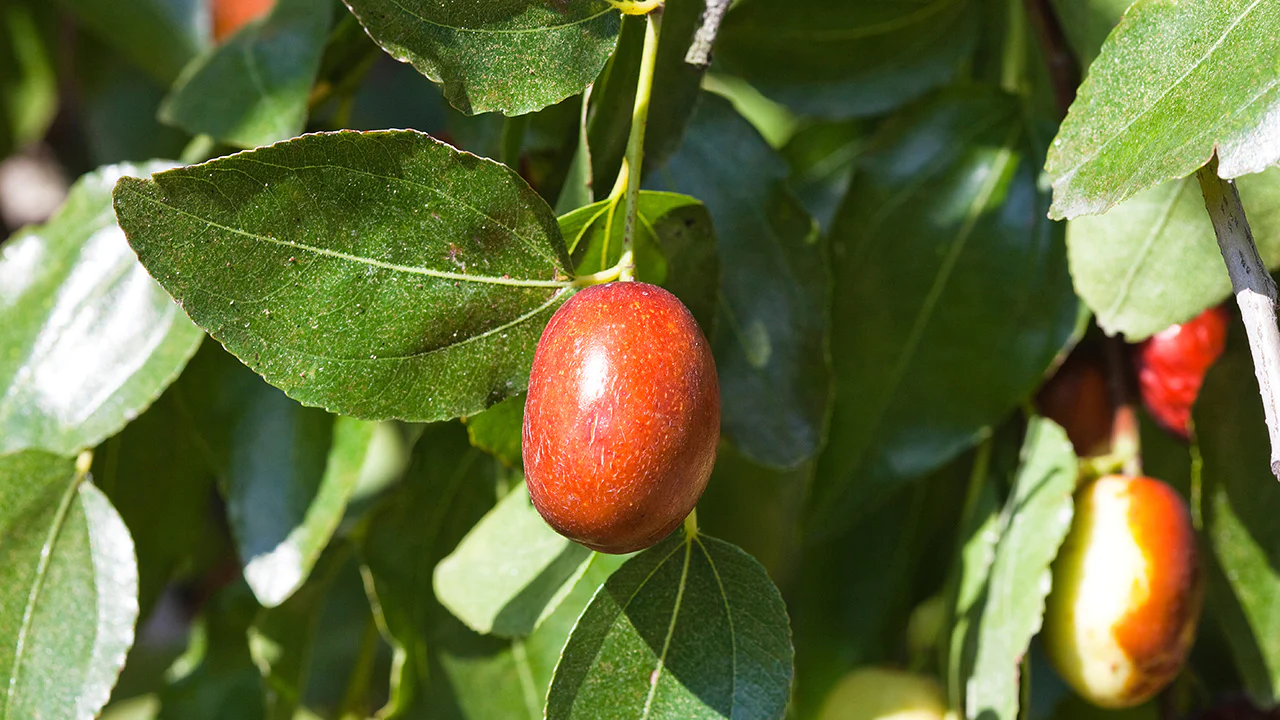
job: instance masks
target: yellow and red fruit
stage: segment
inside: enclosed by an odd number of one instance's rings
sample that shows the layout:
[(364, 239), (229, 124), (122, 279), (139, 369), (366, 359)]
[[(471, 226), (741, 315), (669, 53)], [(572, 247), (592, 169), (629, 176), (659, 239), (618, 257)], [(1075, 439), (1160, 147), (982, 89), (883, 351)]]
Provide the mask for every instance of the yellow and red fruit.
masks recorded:
[(1224, 351), (1229, 317), (1224, 307), (1214, 307), (1186, 323), (1169, 327), (1140, 344), (1135, 355), (1140, 390), (1145, 405), (1153, 417), (1165, 428), (1185, 439), (1188, 435), (1191, 411), (1207, 371)]
[(1193, 642), (1203, 600), (1203, 578), (1189, 512), (1183, 499), (1168, 485), (1152, 478), (1111, 475), (1095, 480), (1077, 492), (1075, 519), (1053, 568), (1053, 587), (1047, 602), (1044, 641), (1051, 661), (1065, 681), (1082, 697), (1102, 707), (1115, 708), (1137, 705), (1153, 696), (1178, 674)]
[(599, 552), (624, 553), (650, 547), (674, 530), (693, 509), (704, 490), (714, 464), (719, 436), (720, 406), (718, 380), (709, 344), (693, 317), (679, 300), (662, 288), (639, 282), (617, 282), (583, 289), (556, 312), (542, 334), (534, 358), (523, 424), (523, 461), (532, 502), (550, 526), (567, 537)]

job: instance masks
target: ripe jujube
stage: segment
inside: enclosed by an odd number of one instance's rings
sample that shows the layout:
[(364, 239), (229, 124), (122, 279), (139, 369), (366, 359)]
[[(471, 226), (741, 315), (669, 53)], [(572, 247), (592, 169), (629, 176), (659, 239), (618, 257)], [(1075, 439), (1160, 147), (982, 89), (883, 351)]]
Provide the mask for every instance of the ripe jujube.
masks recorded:
[(1207, 371), (1224, 351), (1229, 315), (1221, 306), (1207, 310), (1187, 323), (1169, 327), (1140, 344), (1135, 355), (1140, 390), (1145, 405), (1153, 417), (1165, 428), (1185, 439), (1188, 437), (1191, 411)]
[(1177, 675), (1193, 642), (1203, 599), (1203, 579), (1189, 512), (1183, 499), (1167, 484), (1150, 478), (1113, 475), (1100, 478), (1078, 491), (1072, 527), (1053, 566), (1053, 583), (1045, 614), (1045, 645), (1055, 669), (1079, 695), (1099, 706), (1114, 708), (1136, 705), (1152, 697)]
[(542, 334), (535, 355), (526, 402), (522, 440), (526, 476), (532, 502), (551, 527), (569, 538), (600, 552), (625, 553), (651, 546), (674, 530), (695, 507), (714, 466), (719, 434), (720, 407), (717, 373), (707, 340), (691, 314), (677, 298), (661, 288), (640, 282), (618, 282), (586, 288), (565, 303), (553, 316)]

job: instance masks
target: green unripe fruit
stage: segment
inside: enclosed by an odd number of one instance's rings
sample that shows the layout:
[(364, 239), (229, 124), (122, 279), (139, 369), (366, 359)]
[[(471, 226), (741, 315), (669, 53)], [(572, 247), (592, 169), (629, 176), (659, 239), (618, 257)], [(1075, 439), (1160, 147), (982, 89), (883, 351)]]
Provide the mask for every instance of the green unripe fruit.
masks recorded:
[(819, 716), (819, 720), (943, 720), (949, 717), (943, 691), (939, 684), (930, 677), (884, 668), (866, 668), (853, 671), (844, 676), (829, 694)]

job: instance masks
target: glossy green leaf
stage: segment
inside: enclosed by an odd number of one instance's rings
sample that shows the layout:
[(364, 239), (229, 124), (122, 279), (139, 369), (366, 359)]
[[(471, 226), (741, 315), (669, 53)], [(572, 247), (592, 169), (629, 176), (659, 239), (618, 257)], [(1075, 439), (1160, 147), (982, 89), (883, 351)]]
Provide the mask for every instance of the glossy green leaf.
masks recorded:
[(539, 0), (487, 0), (464, 3), (438, 3), (431, 0), (344, 0), (379, 45), (396, 59), (411, 63), (417, 70), (439, 84), (452, 105), (467, 114), (498, 111), (510, 116), (534, 112), (583, 91), (597, 76), (614, 48), (619, 26), (619, 14), (603, 0), (567, 0), (550, 4)]
[(411, 464), (403, 483), (372, 518), (359, 551), (367, 569), (366, 584), (379, 616), (380, 626), (395, 647), (396, 659), (391, 680), (391, 699), (383, 714), (389, 718), (438, 717), (439, 707), (432, 704), (431, 687), (437, 676), (429, 661), (432, 630), (449, 612), (439, 605), (432, 588), (432, 574), (437, 564), (451, 551), (494, 504), (498, 463), (470, 445), (461, 424), (450, 423), (430, 426), (415, 447)]
[(100, 169), (80, 179), (58, 213), (46, 224), (20, 232), (0, 248), (0, 389), (0, 454), (30, 447), (68, 455), (95, 444), (118, 431), (146, 407), (175, 379), (204, 336), (142, 268), (116, 224), (110, 206), (110, 189), (121, 176), (149, 173), (163, 166), (155, 164), (144, 166), (120, 165)]
[(186, 64), (210, 43), (210, 0), (133, 0), (123, 3), (113, 0), (60, 0), (60, 4), (70, 10), (85, 28), (116, 48), (132, 62), (159, 82), (167, 85), (175, 79)]
[(788, 168), (752, 127), (722, 99), (707, 94), (702, 101), (681, 148), (654, 178), (668, 187), (702, 199), (715, 225), (722, 270), (718, 320), (713, 342), (721, 388), (723, 431), (747, 456), (766, 465), (792, 467), (815, 454), (823, 438), (830, 393), (830, 374), (827, 351), (829, 279), (824, 250), (813, 222), (785, 186)]
[(1242, 327), (1233, 327), (1227, 352), (1207, 375), (1193, 413), (1203, 464), (1203, 531), (1210, 547), (1207, 606), (1222, 624), (1237, 667), (1252, 698), (1266, 708), (1280, 700), (1280, 526), (1274, 521), (1280, 511), (1280, 487), (1269, 471), (1269, 444), (1261, 403)]
[(646, 166), (659, 166), (679, 148), (687, 124), (693, 115), (701, 95), (701, 82), (705, 73), (705, 68), (687, 63), (685, 59), (695, 34), (702, 23), (703, 13), (708, 5), (705, 1), (694, 0), (687, 2), (673, 2), (664, 7), (660, 28), (660, 39), (654, 71), (654, 81), (645, 135), (645, 152), (644, 159)]
[(138, 565), (140, 618), (147, 618), (166, 585), (175, 578), (207, 565), (212, 555), (221, 549), (214, 491), (216, 475), (209, 449), (198, 434), (190, 413), (200, 410), (189, 405), (181, 378), (144, 413), (94, 451), (92, 472), (97, 485), (114, 505), (134, 538)]
[(862, 157), (847, 200), (832, 229), (835, 288), (832, 347), (836, 378), (836, 400), (826, 452), (821, 455), (810, 505), (813, 532), (828, 532), (871, 508), (890, 487), (928, 473), (973, 444), (982, 430), (999, 421), (1032, 391), (1075, 327), (1078, 303), (1069, 284), (1061, 225), (1045, 220), (1046, 196), (1037, 188), (1038, 158), (1012, 98), (974, 87), (945, 94), (891, 121)]
[(260, 603), (268, 608), (280, 604), (301, 586), (341, 520), (348, 500), (358, 483), (372, 444), (376, 424), (344, 417), (336, 418), (320, 410), (301, 406), (264, 382), (212, 343), (193, 360), (182, 383), (187, 401), (201, 412), (196, 421), (202, 440), (212, 453), (245, 577)]
[(482, 449), (498, 458), (507, 465), (517, 467), (522, 465), (522, 431), (525, 402), (525, 394), (505, 400), (481, 413), (465, 419), (469, 438), (473, 445)]
[(1105, 212), (1117, 203), (1168, 180), (1188, 176), (1207, 162), (1216, 150), (1220, 161), (1218, 172), (1225, 179), (1260, 172), (1280, 160), (1280, 112), (1280, 68), (1273, 53), (1258, 48), (1271, 48), (1280, 29), (1280, 6), (1255, 0), (1183, 3), (1138, 0), (1128, 11), (1095, 60), (1048, 155), (1046, 169), (1053, 181), (1052, 216), (1061, 218)]
[(169, 672), (171, 683), (160, 693), (161, 707), (157, 720), (266, 720), (265, 686), (249, 650), (248, 631), (260, 611), (248, 587), (240, 580), (217, 592), (206, 604), (201, 615), (193, 624), (187, 652), (176, 662)]
[(10, 0), (0, 10), (0, 158), (6, 157), (13, 150), (40, 139), (53, 121), (58, 105), (56, 66), (57, 16), (48, 4), (31, 0)]
[(790, 168), (790, 184), (800, 201), (824, 230), (828, 230), (851, 181), (855, 163), (870, 137), (870, 128), (865, 120), (813, 122), (798, 129), (780, 151)]
[[(1128, 340), (1137, 342), (1175, 323), (1183, 323), (1230, 296), (1231, 286), (1196, 178), (1192, 177), (1164, 184), (1140, 193), (1101, 216), (1081, 216), (1067, 223), (1068, 258), (1077, 293), (1094, 312), (1099, 325), (1109, 333), (1123, 332)], [(1270, 268), (1280, 267), (1280, 170), (1269, 170), (1259, 175), (1242, 178), (1238, 184), (1261, 255)]]
[(976, 655), (967, 683), (966, 716), (1013, 720), (1018, 718), (1020, 694), (1020, 667), (1032, 637), (1040, 630), (1051, 581), (1050, 566), (1071, 525), (1078, 462), (1066, 433), (1049, 419), (1033, 418), (1028, 426), (1019, 470), (996, 529), (1000, 534), (986, 579), (976, 627)]
[(137, 573), (130, 534), (107, 498), (86, 477), (86, 468), (77, 468), (75, 461), (33, 451), (0, 456), (0, 678), (5, 689), (0, 695), (0, 719), (15, 720), (34, 718), (92, 719), (107, 701), (133, 640), (137, 613)]
[(477, 633), (509, 637), (525, 637), (555, 609), (573, 587), (591, 554), (590, 550), (567, 539), (550, 528), (531, 504), (526, 485), (522, 482), (471, 530), (457, 547), (435, 567), (433, 578), (435, 593), (441, 604)]
[(561, 656), (547, 699), (546, 718), (644, 717), (649, 718), (784, 718), (794, 669), (789, 620), (781, 596), (760, 564), (733, 545), (701, 534), (690, 538), (679, 531), (666, 540), (630, 559), (604, 585), (581, 616)]
[(803, 114), (830, 117), (879, 114), (888, 111), (950, 80), (961, 62), (972, 50), (977, 34), (979, 13), (975, 3), (964, 0), (906, 0), (890, 3), (860, 2), (830, 2), (826, 0), (747, 0), (735, 5), (725, 18), (716, 47), (716, 59), (729, 71), (746, 79), (769, 96)]
[(472, 414), (525, 388), (537, 339), (550, 315), (571, 293), (569, 264), (552, 211), (513, 171), (412, 131), (318, 134), (158, 175), (152, 181), (124, 180), (115, 189), (117, 214), (141, 260), (196, 321), (250, 367), (299, 402), (366, 419), (434, 420)]
[(249, 148), (288, 139), (301, 133), (306, 122), (312, 86), (319, 67), (332, 15), (331, 0), (279, 0), (268, 16), (243, 28), (230, 39), (188, 65), (159, 111), (161, 119), (194, 135), (205, 134), (228, 144)]
[[(720, 274), (715, 231), (706, 208), (695, 198), (671, 192), (642, 191), (639, 198), (635, 244), (636, 279), (664, 286), (683, 301), (708, 335), (714, 333), (718, 290), (714, 279)], [(609, 215), (610, 201), (606, 199), (579, 209), (559, 219), (560, 227), (579, 274), (595, 273), (615, 266), (621, 258), (625, 221), (625, 203), (615, 204), (612, 219)]]

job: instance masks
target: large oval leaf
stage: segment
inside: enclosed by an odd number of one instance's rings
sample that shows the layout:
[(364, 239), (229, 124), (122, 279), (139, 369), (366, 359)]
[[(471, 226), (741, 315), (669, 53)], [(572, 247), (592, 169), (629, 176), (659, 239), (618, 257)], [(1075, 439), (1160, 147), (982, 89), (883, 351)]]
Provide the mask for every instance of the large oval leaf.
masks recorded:
[(0, 719), (59, 718), (86, 720), (95, 717), (107, 700), (133, 640), (137, 613), (137, 571), (130, 534), (110, 503), (86, 478), (86, 468), (77, 468), (75, 461), (33, 451), (0, 456), (0, 679), (5, 689), (0, 695)]
[(413, 66), (442, 87), (450, 103), (467, 114), (496, 111), (509, 115), (531, 113), (583, 91), (597, 76), (613, 50), (619, 29), (619, 13), (603, 0), (492, 0), (442, 3), (434, 0), (344, 0), (375, 40), (392, 56)]
[(1046, 169), (1053, 178), (1052, 216), (1059, 218), (1101, 213), (1130, 196), (1171, 179), (1185, 177), (1204, 165), (1217, 149), (1220, 174), (1224, 179), (1259, 172), (1280, 160), (1280, 70), (1275, 39), (1280, 33), (1280, 4), (1255, 0), (1225, 0), (1172, 3), (1159, 0), (1140, 0), (1130, 7), (1094, 62), (1047, 157)]
[[(1185, 178), (1144, 191), (1100, 216), (1082, 216), (1068, 222), (1067, 241), (1071, 272), (1078, 294), (1094, 312), (1099, 325), (1109, 333), (1123, 332), (1129, 341), (1139, 341), (1175, 323), (1185, 322), (1231, 295), (1231, 285), (1196, 179)], [(1280, 170), (1269, 170), (1259, 175), (1242, 178), (1238, 184), (1261, 255), (1271, 269), (1280, 265)]]
[(134, 64), (165, 85), (173, 81), (188, 61), (210, 44), (209, 1), (205, 0), (137, 0), (123, 4), (113, 0), (65, 0), (61, 4), (67, 7), (83, 26), (117, 49)]
[(536, 343), (550, 315), (572, 292), (569, 261), (551, 208), (517, 175), (505, 166), (458, 151), (417, 131), (322, 133), (142, 179), (123, 179), (115, 191), (117, 215), (141, 261), (196, 321), (246, 364), (301, 403), (364, 419), (436, 420), (472, 414), (525, 388)]
[(983, 428), (997, 422), (1032, 391), (1075, 327), (1078, 306), (1067, 272), (1062, 227), (1045, 219), (1046, 196), (1037, 189), (1037, 156), (1013, 99), (976, 88), (947, 93), (894, 119), (861, 159), (846, 202), (832, 229), (835, 293), (832, 342), (837, 394), (826, 449), (821, 456), (810, 502), (811, 531), (830, 532), (873, 508), (891, 485), (925, 475), (971, 445)]
[(62, 208), (49, 223), (21, 232), (0, 247), (0, 396), (0, 454), (35, 447), (66, 456), (95, 445), (116, 432), (150, 404), (178, 374), (204, 337), (137, 261), (111, 211), (110, 190), (121, 176), (149, 173), (164, 166), (155, 164), (146, 166), (114, 165), (87, 175), (74, 186)]
[(766, 94), (804, 114), (837, 117), (878, 114), (890, 110), (949, 80), (961, 60), (972, 50), (977, 35), (979, 10), (969, 0), (901, 0), (889, 3), (816, 0), (749, 0), (736, 4), (724, 21), (717, 46), (717, 58), (727, 69), (746, 78)]
[(602, 586), (577, 623), (556, 668), (547, 700), (546, 719), (566, 718), (747, 718), (778, 719), (785, 716), (793, 670), (793, 651), (788, 617), (781, 596), (759, 563), (734, 546), (704, 535), (687, 536), (681, 531), (628, 561)]

